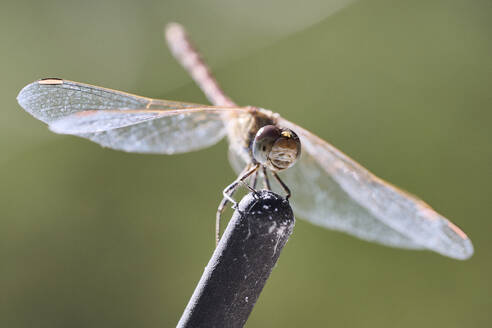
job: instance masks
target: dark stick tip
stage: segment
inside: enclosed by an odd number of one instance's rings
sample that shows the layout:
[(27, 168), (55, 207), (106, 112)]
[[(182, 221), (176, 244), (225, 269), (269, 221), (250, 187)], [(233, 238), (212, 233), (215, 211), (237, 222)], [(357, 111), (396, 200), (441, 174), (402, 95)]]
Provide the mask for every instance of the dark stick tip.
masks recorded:
[(293, 230), (295, 221), (292, 210), (288, 201), (273, 192), (263, 190), (255, 193), (250, 193), (241, 200), (199, 282), (192, 297), (181, 318), (178, 327), (242, 327), (245, 323), (279, 256), (282, 249)]

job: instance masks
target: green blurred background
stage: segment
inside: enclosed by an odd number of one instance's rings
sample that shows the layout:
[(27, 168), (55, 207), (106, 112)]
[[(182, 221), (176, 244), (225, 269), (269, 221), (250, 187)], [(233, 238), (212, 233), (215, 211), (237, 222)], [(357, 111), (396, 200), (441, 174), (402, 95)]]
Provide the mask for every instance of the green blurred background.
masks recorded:
[(459, 262), (430, 252), (397, 250), (372, 244), (298, 220), (296, 228), (246, 326), (250, 327), (490, 327), (492, 316), (492, 240), (491, 236), (492, 134), (492, 2), (488, 0), (363, 0), (350, 4), (346, 1), (198, 1), (6, 1), (0, 3), (1, 79), (0, 170), (0, 327), (171, 327), (176, 324), (214, 248), (213, 238), (214, 216), (222, 188), (235, 177), (227, 162), (225, 141), (204, 151), (175, 156), (152, 156), (116, 152), (75, 137), (55, 135), (19, 107), (14, 97), (24, 85), (39, 78), (56, 76), (153, 97), (206, 103), (204, 96), (172, 58), (163, 42), (162, 26), (171, 20), (185, 24), (212, 66), (224, 88), (238, 103), (262, 106), (278, 112), (328, 140), (380, 176), (422, 197), (467, 232), (477, 251), (469, 261)]

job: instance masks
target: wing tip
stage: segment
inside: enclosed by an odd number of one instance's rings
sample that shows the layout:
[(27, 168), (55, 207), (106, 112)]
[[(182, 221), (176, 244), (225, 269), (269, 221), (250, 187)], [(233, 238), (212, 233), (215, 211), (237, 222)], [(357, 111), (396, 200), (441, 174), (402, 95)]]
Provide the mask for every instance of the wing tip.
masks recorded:
[(64, 84), (65, 80), (58, 78), (43, 78), (30, 83), (23, 87), (20, 91), (16, 98), (20, 106), (26, 110), (31, 113), (29, 103), (30, 105), (30, 100), (37, 90), (35, 88), (41, 85), (59, 85)]
[(466, 260), (472, 257), (474, 253), (474, 247), (471, 241), (467, 236), (462, 242), (462, 249), (461, 251), (456, 258), (460, 260)]
[(440, 247), (439, 251), (438, 249), (432, 249), (444, 255), (458, 260), (466, 260), (472, 257), (474, 253), (474, 248), (472, 243), (469, 237), (459, 228), (447, 219), (442, 230), (443, 234), (443, 238), (446, 240), (445, 247)]
[(30, 101), (31, 96), (32, 98), (32, 89), (33, 85), (37, 85), (38, 81), (35, 81), (23, 87), (20, 91), (16, 98), (20, 106), (25, 110), (30, 113), (31, 113), (30, 106), (29, 107)]
[(457, 247), (455, 249), (456, 259), (463, 260), (469, 259), (474, 253), (474, 248), (472, 243), (470, 239), (461, 229), (451, 222), (447, 220), (447, 224), (446, 226), (450, 233), (448, 235), (451, 240), (454, 240)]
[(469, 239), (468, 239), (464, 241), (459, 249), (456, 249), (451, 252), (447, 253), (441, 253), (444, 255), (452, 258), (458, 260), (467, 260), (471, 258), (474, 253), (474, 249), (473, 245)]
[(466, 260), (470, 258), (471, 258), (474, 253), (474, 248), (472, 243), (470, 239), (467, 239), (466, 242), (466, 246), (464, 247), (464, 251), (461, 258), (458, 259), (462, 260)]

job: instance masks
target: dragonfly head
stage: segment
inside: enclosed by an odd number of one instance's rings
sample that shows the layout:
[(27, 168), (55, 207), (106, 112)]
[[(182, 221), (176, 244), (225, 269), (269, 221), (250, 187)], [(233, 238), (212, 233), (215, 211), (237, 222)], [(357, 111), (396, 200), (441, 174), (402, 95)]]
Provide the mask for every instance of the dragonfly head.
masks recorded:
[(282, 128), (272, 125), (267, 125), (258, 130), (254, 139), (252, 148), (253, 156), (256, 161), (274, 171), (280, 171), (292, 167), (300, 155), (301, 151), (301, 145), (299, 137), (292, 130)]

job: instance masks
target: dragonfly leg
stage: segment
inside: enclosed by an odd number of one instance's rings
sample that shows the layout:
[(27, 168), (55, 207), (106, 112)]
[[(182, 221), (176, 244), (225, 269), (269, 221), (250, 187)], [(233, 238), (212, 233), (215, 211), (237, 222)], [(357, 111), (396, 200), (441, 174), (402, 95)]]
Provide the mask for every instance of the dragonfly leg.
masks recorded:
[(265, 188), (270, 191), (272, 190), (271, 187), (268, 176), (267, 171), (265, 166), (262, 166), (262, 171), (264, 178), (264, 188)]
[(251, 187), (254, 191), (256, 188), (258, 175), (258, 171), (255, 171), (255, 172), (252, 177), (251, 179), (252, 179)]
[(291, 195), (291, 191), (290, 190), (287, 186), (280, 178), (276, 172), (272, 172), (273, 175), (280, 184), (286, 193), (286, 199), (289, 199)]
[[(251, 192), (257, 197), (259, 197), (259, 193), (258, 192), (255, 188), (254, 186), (250, 186), (245, 180), (247, 179), (244, 179), (239, 182), (246, 187)], [(255, 175), (254, 178), (256, 180), (258, 169), (260, 167), (256, 168), (256, 169), (253, 174)], [(254, 182), (254, 185), (256, 185), (256, 182)]]
[(228, 202), (231, 202), (233, 208), (237, 208), (237, 203), (232, 197), (234, 193), (237, 189), (240, 184), (244, 184), (247, 188), (256, 193), (256, 190), (248, 185), (245, 180), (258, 170), (259, 164), (254, 165), (252, 168), (249, 164), (244, 171), (240, 174), (236, 180), (224, 189), (223, 194), (224, 197), (220, 203), (216, 213), (216, 231), (215, 233), (216, 243), (216, 247), (220, 239), (220, 224), (221, 216)]
[(217, 210), (216, 217), (215, 236), (215, 240), (216, 246), (218, 245), (220, 238), (220, 221), (222, 213), (224, 210), (228, 202), (227, 198), (224, 197), (221, 201)]

